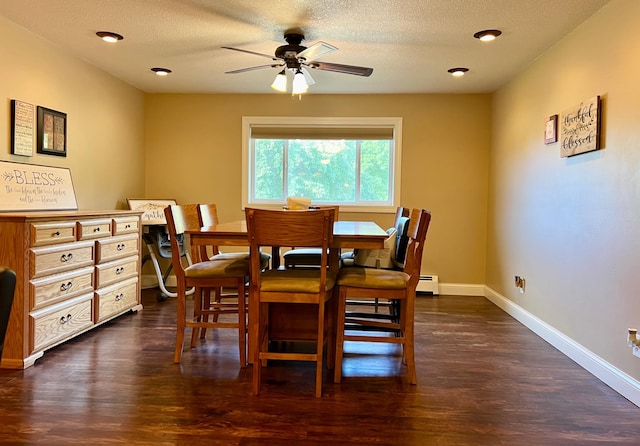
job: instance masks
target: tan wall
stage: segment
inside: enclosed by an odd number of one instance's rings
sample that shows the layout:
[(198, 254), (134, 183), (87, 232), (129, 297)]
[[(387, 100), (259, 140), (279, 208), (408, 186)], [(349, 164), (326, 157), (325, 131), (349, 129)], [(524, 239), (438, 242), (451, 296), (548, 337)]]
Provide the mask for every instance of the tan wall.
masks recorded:
[[(0, 16), (0, 58), (3, 62), (0, 71), (0, 96), (4, 101), (4, 106), (0, 108), (0, 133), (3, 143), (0, 152), (0, 160), (70, 168), (79, 207), (85, 209), (112, 209), (125, 207), (127, 197), (144, 195), (144, 96), (141, 92), (76, 58), (72, 57), (38, 37)], [(37, 154), (34, 146), (34, 157), (10, 155), (10, 99), (15, 99), (67, 113), (67, 158)]]
[[(523, 73), (495, 94), (490, 175), (487, 274), (487, 284), (528, 311), (636, 379), (640, 379), (640, 362), (625, 344), (626, 328), (640, 325), (640, 275), (637, 270), (640, 265), (640, 116), (637, 111), (640, 100), (640, 41), (637, 36), (637, 19), (640, 15), (640, 1), (615, 0), (548, 51)], [(544, 119), (597, 95), (603, 97), (602, 150), (561, 159), (559, 143), (545, 146), (543, 142)], [(512, 278), (517, 274), (527, 279), (526, 294), (520, 295), (514, 287)]]
[[(438, 274), (441, 281), (457, 283), (484, 283), (488, 155), (490, 140), (490, 96), (481, 95), (304, 95), (301, 101), (288, 95), (190, 95), (158, 94), (146, 96), (146, 131), (147, 139), (146, 188), (148, 197), (177, 199), (179, 203), (196, 202), (216, 202), (222, 221), (244, 219), (241, 203), (241, 117), (246, 116), (397, 116), (403, 117), (402, 178), (401, 204), (408, 207), (422, 207), (432, 210), (433, 216), (422, 266), (423, 273)], [(347, 214), (340, 217), (346, 219), (373, 219), (384, 227), (391, 226), (392, 214)]]

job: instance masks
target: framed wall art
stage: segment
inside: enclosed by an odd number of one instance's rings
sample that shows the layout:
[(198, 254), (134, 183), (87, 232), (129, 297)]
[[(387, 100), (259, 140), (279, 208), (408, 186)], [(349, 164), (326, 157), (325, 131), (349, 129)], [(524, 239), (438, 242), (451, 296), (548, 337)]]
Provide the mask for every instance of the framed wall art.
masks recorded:
[(11, 154), (30, 157), (33, 156), (34, 136), (35, 125), (34, 116), (34, 105), (17, 100), (11, 100)]
[(37, 108), (37, 153), (67, 157), (67, 140), (66, 136), (67, 122), (67, 114), (39, 106)]

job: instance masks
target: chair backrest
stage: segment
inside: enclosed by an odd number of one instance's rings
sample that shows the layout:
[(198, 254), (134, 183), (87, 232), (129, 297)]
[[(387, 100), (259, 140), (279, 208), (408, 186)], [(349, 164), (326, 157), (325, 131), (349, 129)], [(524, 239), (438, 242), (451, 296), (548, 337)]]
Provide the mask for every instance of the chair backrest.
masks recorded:
[(397, 207), (394, 222), (394, 226), (396, 230), (396, 250), (394, 254), (394, 260), (396, 265), (402, 267), (404, 264), (408, 239), (408, 234), (407, 236), (409, 219), (411, 211), (409, 208), (401, 207)]
[(408, 227), (408, 239), (407, 252), (405, 264), (403, 271), (410, 276), (409, 283), (409, 288), (415, 289), (419, 281), (423, 250), (426, 237), (431, 218), (431, 213), (423, 209), (412, 209), (410, 220)]
[(323, 284), (326, 279), (326, 273), (328, 262), (328, 248), (333, 239), (333, 224), (335, 220), (336, 208), (328, 208), (308, 210), (270, 210), (251, 208), (245, 208), (248, 235), (251, 249), (251, 279), (252, 285), (258, 284), (260, 267), (259, 256), (255, 255), (262, 246), (300, 246), (321, 248), (321, 257), (320, 268)]
[[(183, 237), (186, 230), (193, 229), (197, 229), (201, 227), (197, 204), (188, 204), (186, 205), (173, 205), (167, 206), (164, 210), (167, 223), (167, 229), (171, 245), (172, 257), (172, 263), (174, 271), (179, 281), (184, 275), (184, 268), (180, 252), (179, 239)], [(192, 248), (191, 252), (196, 252)]]
[(0, 357), (1, 359), (5, 336), (8, 325), (15, 290), (16, 278), (15, 272), (8, 268), (0, 268)]
[[(216, 204), (211, 203), (209, 204), (202, 204), (198, 205), (198, 212), (200, 225), (201, 227), (208, 226), (213, 226), (219, 223)], [(208, 253), (208, 246), (200, 246), (199, 249), (200, 259), (205, 260), (211, 256), (221, 253), (218, 247), (219, 246), (211, 245), (211, 254)]]

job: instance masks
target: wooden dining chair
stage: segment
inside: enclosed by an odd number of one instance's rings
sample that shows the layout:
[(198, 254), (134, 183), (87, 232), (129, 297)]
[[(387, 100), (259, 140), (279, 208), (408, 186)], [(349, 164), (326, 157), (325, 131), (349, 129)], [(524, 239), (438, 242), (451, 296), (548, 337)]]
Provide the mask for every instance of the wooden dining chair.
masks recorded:
[[(172, 251), (172, 263), (177, 282), (177, 326), (174, 362), (179, 364), (182, 355), (185, 329), (189, 327), (193, 328), (191, 346), (195, 348), (195, 342), (199, 328), (232, 328), (238, 330), (239, 357), (241, 367), (246, 367), (246, 296), (245, 285), (249, 272), (249, 262), (244, 258), (214, 258), (214, 260), (200, 260), (188, 266), (183, 265), (177, 240), (187, 229), (197, 229), (201, 227), (197, 205), (172, 205), (164, 208)], [(220, 290), (223, 286), (238, 290), (235, 302), (211, 302), (209, 295), (214, 290)], [(186, 308), (186, 290), (195, 287), (193, 317), (187, 319)], [(230, 314), (236, 315), (232, 321), (218, 319), (217, 315)], [(216, 316), (212, 322), (207, 319), (210, 315)], [(211, 303), (203, 307), (203, 301)]]
[[(204, 293), (202, 300), (202, 308), (200, 312), (203, 321), (208, 321), (210, 314), (213, 321), (217, 321), (220, 312), (216, 310), (216, 306), (219, 306), (223, 299), (237, 299), (237, 290), (232, 290), (232, 293), (228, 293), (221, 287), (213, 289), (213, 308), (211, 305), (211, 293)], [(228, 252), (222, 253), (216, 245), (205, 246), (200, 244), (197, 258), (201, 260), (243, 260), (249, 262), (249, 252)], [(213, 203), (199, 204), (198, 209), (199, 223), (201, 227), (217, 225), (219, 222), (217, 210), (217, 205)], [(269, 267), (271, 256), (265, 253), (261, 253), (261, 266), (264, 270)], [(206, 326), (199, 329), (201, 339), (206, 338)], [(198, 329), (194, 329), (192, 336), (192, 346), (195, 345)]]
[[(419, 280), (422, 255), (427, 232), (431, 218), (430, 211), (415, 208), (411, 213), (408, 231), (408, 240), (405, 264), (401, 271), (394, 270), (357, 267), (342, 268), (338, 276), (338, 297), (336, 351), (334, 375), (334, 383), (341, 382), (345, 341), (394, 343), (402, 345), (403, 351), (402, 358), (408, 369), (408, 379), (411, 384), (417, 384), (414, 351), (414, 309), (417, 284)], [(347, 308), (347, 302), (353, 298), (364, 299), (385, 298), (399, 302), (399, 319), (366, 318), (361, 315), (353, 318)], [(359, 332), (354, 333), (351, 328)]]
[[(328, 348), (327, 356), (329, 369), (333, 364), (335, 340), (331, 329), (333, 322), (330, 304), (335, 282), (336, 274), (328, 269), (328, 250), (333, 238), (333, 225), (335, 217), (335, 209), (302, 210), (270, 210), (247, 208), (245, 210), (251, 252), (250, 301), (256, 307), (255, 318), (250, 317), (250, 333), (256, 333), (253, 367), (253, 394), (258, 395), (260, 391), (262, 368), (268, 360), (310, 361), (316, 363), (315, 384), (315, 397), (322, 397), (323, 368), (324, 348)], [(279, 304), (313, 306), (317, 307), (316, 327), (309, 327), (312, 336), (305, 341), (312, 341), (316, 343), (315, 353), (269, 351), (269, 342), (275, 340), (299, 341), (299, 339), (289, 339), (276, 336), (270, 332), (269, 321), (276, 314), (270, 314), (270, 305)], [(320, 268), (310, 269), (273, 269), (262, 272), (260, 268), (259, 248), (269, 246), (294, 246), (297, 245), (313, 247), (320, 249)]]
[[(395, 239), (393, 245), (394, 251), (392, 255), (392, 269), (403, 270), (408, 238), (407, 233), (408, 229), (409, 217), (411, 210), (408, 208), (399, 206), (396, 209), (393, 226)], [(388, 308), (388, 316), (395, 317), (397, 306), (392, 300), (375, 298), (374, 300), (368, 299), (361, 300), (355, 299), (348, 301), (347, 305), (358, 305), (368, 307), (373, 307), (375, 313), (378, 313), (381, 307)], [(351, 256), (341, 256), (342, 266), (346, 267), (353, 266), (363, 266), (356, 264), (356, 255), (360, 250), (354, 250)]]

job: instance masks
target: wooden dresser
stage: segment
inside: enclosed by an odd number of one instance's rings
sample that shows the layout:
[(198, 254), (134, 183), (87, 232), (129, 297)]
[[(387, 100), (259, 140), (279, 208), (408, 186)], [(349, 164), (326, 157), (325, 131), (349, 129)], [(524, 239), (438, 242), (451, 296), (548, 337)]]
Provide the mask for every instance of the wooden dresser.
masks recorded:
[(16, 288), (0, 366), (4, 368), (20, 369), (29, 367), (49, 349), (130, 310), (140, 310), (141, 248), (141, 211), (48, 211), (44, 212), (20, 212), (0, 213), (0, 265), (13, 269), (16, 273)]

